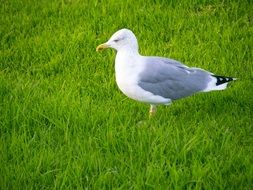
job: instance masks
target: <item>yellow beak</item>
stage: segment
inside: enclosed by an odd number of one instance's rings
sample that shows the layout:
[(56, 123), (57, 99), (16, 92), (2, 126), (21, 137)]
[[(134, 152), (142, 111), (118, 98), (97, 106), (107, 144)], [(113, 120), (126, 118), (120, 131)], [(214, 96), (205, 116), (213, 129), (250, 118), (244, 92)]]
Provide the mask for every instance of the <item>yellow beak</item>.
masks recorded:
[(105, 44), (101, 44), (96, 47), (96, 50), (97, 52), (109, 47), (108, 45), (104, 43)]

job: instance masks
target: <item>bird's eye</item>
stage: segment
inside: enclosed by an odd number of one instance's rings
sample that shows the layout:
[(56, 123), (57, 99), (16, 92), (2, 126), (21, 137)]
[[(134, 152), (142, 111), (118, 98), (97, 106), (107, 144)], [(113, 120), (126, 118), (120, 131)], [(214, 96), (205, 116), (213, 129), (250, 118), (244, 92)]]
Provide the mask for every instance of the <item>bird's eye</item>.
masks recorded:
[(118, 42), (119, 40), (120, 39), (115, 39), (114, 42)]

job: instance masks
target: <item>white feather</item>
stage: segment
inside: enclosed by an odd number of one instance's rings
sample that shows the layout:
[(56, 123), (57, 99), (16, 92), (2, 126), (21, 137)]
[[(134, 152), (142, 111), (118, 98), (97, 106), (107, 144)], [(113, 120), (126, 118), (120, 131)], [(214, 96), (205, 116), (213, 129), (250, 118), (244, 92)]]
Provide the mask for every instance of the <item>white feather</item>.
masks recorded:
[(207, 86), (203, 91), (204, 92), (206, 92), (218, 90), (223, 90), (227, 88), (228, 82), (218, 85), (216, 85), (218, 79), (216, 77), (210, 76), (211, 79)]

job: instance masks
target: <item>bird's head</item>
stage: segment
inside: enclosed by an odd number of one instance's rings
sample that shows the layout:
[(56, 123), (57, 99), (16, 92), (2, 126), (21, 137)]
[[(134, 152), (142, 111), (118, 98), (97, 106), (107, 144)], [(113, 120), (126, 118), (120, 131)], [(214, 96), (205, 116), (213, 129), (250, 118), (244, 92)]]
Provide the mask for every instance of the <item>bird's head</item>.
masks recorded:
[(138, 43), (136, 38), (134, 34), (131, 30), (127, 29), (121, 29), (114, 33), (108, 41), (104, 43), (97, 46), (96, 51), (98, 51), (102, 50), (106, 48), (112, 48), (118, 51), (122, 49), (130, 49), (136, 51), (138, 51)]

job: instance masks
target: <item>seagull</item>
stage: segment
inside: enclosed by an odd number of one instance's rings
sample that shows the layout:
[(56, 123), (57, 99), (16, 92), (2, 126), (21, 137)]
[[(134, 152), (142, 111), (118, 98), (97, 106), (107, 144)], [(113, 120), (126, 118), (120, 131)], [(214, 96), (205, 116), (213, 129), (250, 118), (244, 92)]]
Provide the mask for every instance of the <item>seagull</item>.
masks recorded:
[(138, 50), (138, 43), (135, 35), (131, 30), (123, 28), (114, 33), (108, 41), (97, 46), (96, 51), (102, 50), (106, 48), (114, 48), (117, 52), (115, 60), (115, 64), (116, 82), (120, 90), (129, 98), (142, 102), (150, 104), (150, 108), (149, 113), (150, 117), (155, 114), (157, 105), (169, 105), (172, 101), (187, 97), (199, 92), (207, 92), (217, 90), (224, 90), (230, 81), (236, 80), (236, 78), (230, 77), (219, 76), (199, 68), (193, 67), (189, 67), (176, 60), (163, 57), (153, 56), (141, 56)]

